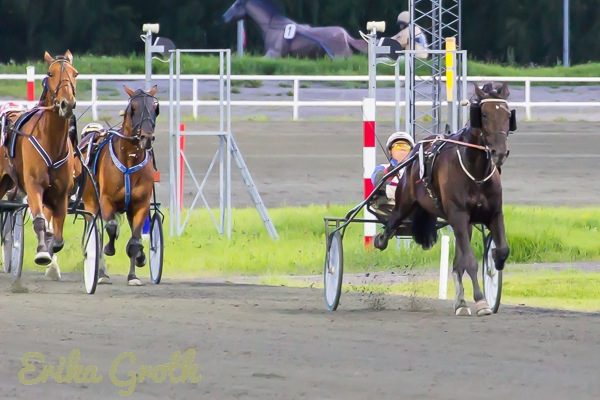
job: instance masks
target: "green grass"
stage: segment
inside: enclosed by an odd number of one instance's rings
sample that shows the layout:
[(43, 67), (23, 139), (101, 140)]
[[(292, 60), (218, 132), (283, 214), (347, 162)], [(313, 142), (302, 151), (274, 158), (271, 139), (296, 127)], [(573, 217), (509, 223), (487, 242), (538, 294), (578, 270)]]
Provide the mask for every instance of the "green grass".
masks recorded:
[[(357, 55), (344, 59), (333, 59), (325, 58), (316, 60), (292, 58), (274, 59), (250, 55), (240, 58), (232, 56), (232, 74), (252, 74), (281, 75), (290, 74), (313, 75), (364, 75), (368, 74), (367, 63), (367, 57), (363, 55)], [(491, 64), (469, 59), (468, 66), (468, 74), (486, 76), (558, 76), (591, 77), (600, 75), (600, 63), (589, 63), (566, 67), (559, 66), (547, 67), (520, 67)], [(144, 74), (144, 61), (142, 56), (133, 54), (126, 56), (111, 56), (79, 55), (75, 54), (74, 63), (80, 73), (89, 74), (109, 73), (118, 74)], [(219, 57), (213, 56), (182, 55), (182, 73), (209, 74), (217, 73), (219, 69)], [(34, 65), (38, 73), (45, 71), (46, 67), (40, 54), (39, 60), (21, 64), (0, 64), (0, 73), (25, 73), (25, 65)], [(168, 64), (155, 61), (152, 66), (155, 73), (168, 73)], [(383, 65), (378, 65), (379, 73), (393, 75), (393, 68)]]
[[(323, 216), (342, 216), (350, 207), (337, 205), (280, 208), (268, 210), (281, 238), (273, 242), (267, 234), (255, 209), (235, 209), (234, 214), (234, 230), (232, 240), (228, 240), (217, 233), (205, 211), (194, 211), (185, 233), (179, 238), (168, 237), (168, 219), (165, 225), (166, 240), (165, 269), (166, 276), (200, 275), (217, 276), (244, 275), (300, 275), (321, 274), (325, 249)], [(591, 260), (600, 260), (600, 208), (578, 208), (507, 206), (505, 210), (509, 244), (511, 248), (510, 263), (554, 262), (567, 262)], [(424, 251), (413, 244), (408, 250), (396, 246), (395, 240), (391, 240), (389, 248), (385, 251), (365, 250), (362, 244), (363, 224), (354, 224), (347, 230), (344, 240), (345, 270), (349, 272), (372, 271), (403, 268), (435, 268), (439, 263), (440, 252), (439, 243), (432, 250)], [(79, 247), (82, 227), (80, 223), (73, 225), (70, 216), (65, 229), (66, 247), (60, 254), (61, 265), (65, 272), (81, 268), (81, 251)], [(129, 227), (122, 226), (121, 236), (117, 245), (117, 256), (107, 259), (111, 272), (127, 273), (128, 261), (124, 255), (125, 244), (129, 237)], [(26, 228), (25, 266), (31, 266), (34, 252), (33, 233), (30, 223)], [(473, 240), (477, 259), (481, 258), (481, 239), (476, 231)]]

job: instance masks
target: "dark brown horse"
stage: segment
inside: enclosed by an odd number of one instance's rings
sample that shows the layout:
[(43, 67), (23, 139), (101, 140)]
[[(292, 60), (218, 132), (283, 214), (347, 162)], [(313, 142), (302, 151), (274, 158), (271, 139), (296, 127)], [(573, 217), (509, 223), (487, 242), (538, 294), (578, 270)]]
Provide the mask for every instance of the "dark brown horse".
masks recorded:
[(248, 17), (257, 23), (261, 31), (264, 42), (265, 56), (270, 57), (310, 57), (315, 58), (327, 55), (331, 58), (340, 57), (348, 57), (356, 52), (367, 53), (367, 43), (363, 40), (352, 37), (345, 29), (339, 26), (315, 27), (304, 24), (299, 24), (283, 15), (277, 6), (269, 0), (236, 0), (223, 15), (225, 23), (233, 22)]
[[(83, 197), (86, 210), (94, 214), (98, 212), (99, 206), (104, 221), (109, 240), (104, 249), (104, 254), (110, 256), (115, 254), (115, 240), (118, 235), (118, 222), (116, 218), (118, 213), (126, 213), (132, 233), (126, 247), (127, 254), (130, 258), (130, 267), (128, 277), (128, 285), (137, 286), (142, 284), (135, 274), (135, 266), (141, 267), (145, 265), (146, 259), (143, 248), (141, 236), (143, 225), (149, 213), (154, 181), (154, 164), (152, 148), (156, 119), (159, 113), (158, 100), (154, 97), (158, 89), (155, 85), (149, 92), (125, 88), (126, 93), (130, 96), (129, 103), (125, 111), (122, 127), (119, 131), (108, 131), (105, 137), (97, 143), (98, 149), (96, 154), (91, 157), (92, 167), (98, 185), (100, 200), (99, 205), (91, 182), (86, 183)], [(99, 283), (108, 283), (109, 279), (105, 269), (101, 267)], [(82, 138), (84, 145), (86, 140)]]
[[(33, 225), (38, 241), (35, 263), (42, 265), (51, 264), (53, 254), (61, 250), (64, 244), (63, 235), (63, 227), (68, 205), (68, 198), (73, 186), (73, 174), (75, 163), (72, 145), (68, 136), (70, 122), (76, 103), (76, 78), (78, 73), (72, 64), (73, 57), (68, 49), (65, 55), (54, 58), (46, 52), (44, 58), (48, 65), (47, 77), (44, 81), (44, 91), (39, 105), (34, 108), (23, 122), (16, 121), (12, 128), (12, 135), (2, 149), (2, 155), (0, 163), (0, 199), (15, 186), (26, 194), (29, 208), (33, 218)], [(46, 274), (54, 279), (60, 279), (60, 272), (54, 262)]]
[(375, 237), (374, 246), (383, 250), (399, 224), (405, 219), (412, 218), (412, 231), (414, 240), (426, 249), (431, 247), (437, 240), (436, 218), (445, 219), (452, 228), (456, 239), (453, 273), (456, 288), (455, 315), (470, 315), (470, 310), (466, 304), (462, 279), (465, 269), (471, 278), (477, 315), (488, 315), (492, 313), (482, 293), (477, 278), (478, 264), (470, 244), (473, 224), (483, 224), (489, 229), (496, 247), (492, 252), (497, 270), (502, 270), (510, 252), (506, 240), (502, 205), (502, 191), (500, 169), (509, 154), (507, 141), (509, 132), (516, 129), (515, 116), (508, 107), (509, 90), (506, 84), (498, 87), (486, 83), (482, 90), (475, 84), (475, 94), (471, 104), (471, 124), (456, 134), (445, 138), (425, 140), (419, 144), (431, 155), (437, 155), (434, 164), (426, 163), (425, 176), (421, 172), (421, 167), (418, 159), (409, 164), (396, 193), (396, 206), (383, 231)]

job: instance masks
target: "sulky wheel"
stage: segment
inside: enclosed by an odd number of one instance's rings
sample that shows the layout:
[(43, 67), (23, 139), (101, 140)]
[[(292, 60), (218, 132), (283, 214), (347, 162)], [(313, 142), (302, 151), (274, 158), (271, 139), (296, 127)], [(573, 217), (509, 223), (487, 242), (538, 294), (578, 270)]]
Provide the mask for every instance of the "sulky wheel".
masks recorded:
[(492, 239), (491, 234), (488, 234), (484, 241), (484, 248), (482, 272), (484, 296), (493, 313), (497, 313), (500, 306), (502, 286), (502, 271), (496, 269), (495, 262), (492, 255), (492, 250), (496, 247), (494, 242)]
[(83, 265), (84, 273), (84, 281), (86, 292), (89, 294), (94, 294), (97, 287), (101, 254), (101, 233), (97, 222), (97, 218), (92, 218), (85, 224), (86, 228), (84, 234), (83, 248), (84, 254), (84, 261)]
[(327, 242), (327, 246), (324, 269), (324, 294), (326, 305), (329, 311), (335, 311), (338, 306), (341, 294), (343, 271), (343, 254), (342, 235), (338, 230), (329, 235)]
[(156, 211), (152, 216), (150, 228), (150, 241), (149, 262), (150, 276), (152, 283), (159, 284), (161, 280), (163, 267), (164, 241), (161, 216)]

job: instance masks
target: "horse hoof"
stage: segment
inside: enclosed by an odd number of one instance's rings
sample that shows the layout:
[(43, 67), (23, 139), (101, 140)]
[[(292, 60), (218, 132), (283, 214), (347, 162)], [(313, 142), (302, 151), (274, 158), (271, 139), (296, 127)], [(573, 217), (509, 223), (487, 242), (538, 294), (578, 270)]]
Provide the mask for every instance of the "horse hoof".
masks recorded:
[(104, 254), (108, 256), (114, 256), (115, 254), (115, 250), (114, 246), (110, 246), (107, 244), (104, 248)]
[(489, 306), (486, 300), (481, 300), (476, 303), (476, 315), (479, 316), (484, 316), (491, 315), (492, 311)]
[(57, 253), (61, 251), (63, 249), (64, 245), (64, 240), (59, 241), (61, 242), (53, 241), (52, 243), (52, 247), (53, 253)]
[(146, 264), (146, 258), (144, 254), (142, 253), (141, 255), (136, 258), (136, 266), (139, 267), (144, 267)]
[(384, 250), (387, 246), (388, 242), (384, 237), (383, 234), (379, 233), (374, 238), (373, 243), (374, 247), (380, 250)]
[(469, 307), (465, 307), (464, 306), (457, 308), (455, 311), (455, 315), (458, 316), (471, 316), (471, 311)]
[(138, 278), (135, 278), (128, 280), (128, 286), (143, 286), (143, 284)]
[(60, 281), (61, 279), (61, 275), (60, 270), (56, 264), (52, 263), (51, 265), (47, 267), (45, 274), (46, 277), (54, 281)]
[(36, 254), (36, 255), (34, 259), (34, 262), (39, 265), (46, 266), (52, 262), (52, 258), (49, 252), (45, 251), (41, 251)]

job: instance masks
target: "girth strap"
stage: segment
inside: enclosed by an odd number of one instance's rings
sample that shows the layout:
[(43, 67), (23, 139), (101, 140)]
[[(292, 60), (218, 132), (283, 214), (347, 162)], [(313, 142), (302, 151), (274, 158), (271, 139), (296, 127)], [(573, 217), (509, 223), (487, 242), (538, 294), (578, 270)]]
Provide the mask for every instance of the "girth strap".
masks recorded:
[(118, 158), (115, 153), (114, 149), (114, 145), (112, 140), (110, 140), (109, 147), (111, 158), (116, 167), (122, 172), (124, 176), (125, 192), (125, 210), (128, 209), (131, 198), (131, 190), (130, 175), (140, 170), (147, 164), (149, 152), (145, 150), (145, 155), (144, 160), (137, 164), (131, 167), (127, 168)]

